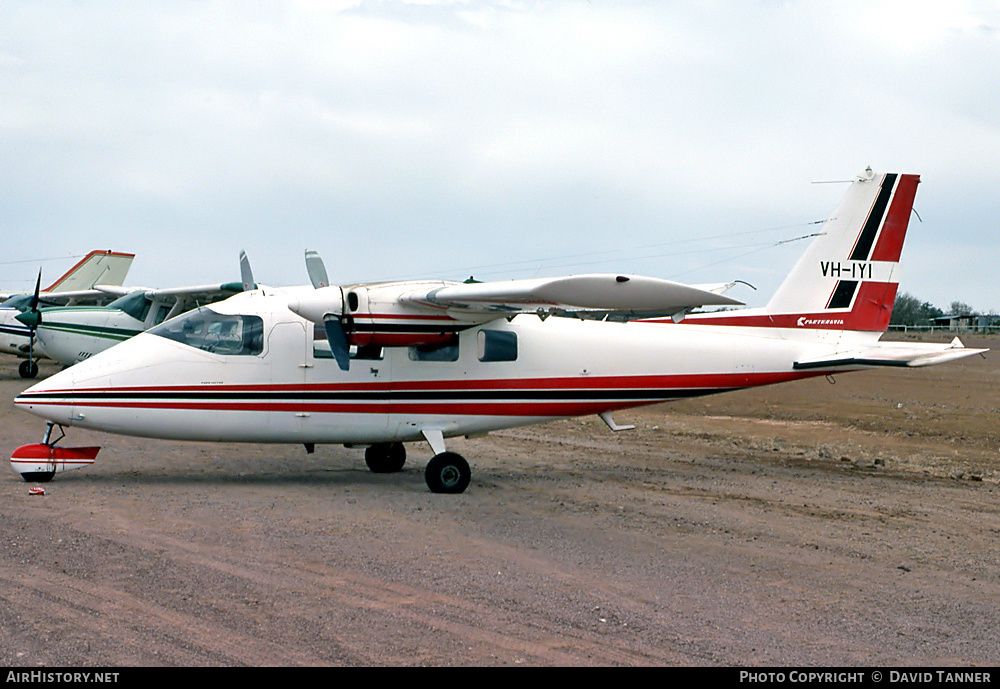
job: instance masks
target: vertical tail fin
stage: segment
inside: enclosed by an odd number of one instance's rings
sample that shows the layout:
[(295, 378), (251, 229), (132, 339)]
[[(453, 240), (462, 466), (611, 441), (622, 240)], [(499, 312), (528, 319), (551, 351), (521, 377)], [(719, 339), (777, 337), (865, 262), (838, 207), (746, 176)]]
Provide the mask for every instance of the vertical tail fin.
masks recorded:
[(888, 326), (898, 287), (898, 264), (919, 179), (918, 175), (889, 173), (875, 174), (868, 170), (853, 183), (832, 217), (826, 222), (821, 233), (808, 248), (765, 308), (774, 325), (786, 327), (884, 332)]
[(61, 292), (87, 290), (93, 289), (95, 284), (103, 284), (121, 286), (126, 276), (134, 258), (134, 254), (97, 250), (92, 251), (44, 291), (49, 292)]

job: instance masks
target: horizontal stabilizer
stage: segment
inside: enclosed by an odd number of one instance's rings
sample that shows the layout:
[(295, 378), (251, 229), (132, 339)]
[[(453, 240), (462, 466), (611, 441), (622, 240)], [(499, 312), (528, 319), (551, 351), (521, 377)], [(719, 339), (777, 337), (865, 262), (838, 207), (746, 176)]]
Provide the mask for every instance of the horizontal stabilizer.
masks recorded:
[(638, 276), (609, 274), (592, 274), (565, 277), (448, 285), (426, 292), (406, 295), (401, 300), (417, 306), (424, 305), (483, 314), (507, 314), (531, 312), (588, 311), (642, 313), (669, 313), (697, 307), (739, 305), (743, 303), (714, 292), (662, 279)]
[(825, 356), (801, 360), (794, 363), (794, 369), (805, 369), (843, 367), (896, 366), (917, 367), (929, 366), (952, 361), (988, 351), (988, 349), (965, 348), (957, 336), (950, 344), (908, 343), (891, 342), (879, 343), (874, 346), (857, 350), (833, 353)]

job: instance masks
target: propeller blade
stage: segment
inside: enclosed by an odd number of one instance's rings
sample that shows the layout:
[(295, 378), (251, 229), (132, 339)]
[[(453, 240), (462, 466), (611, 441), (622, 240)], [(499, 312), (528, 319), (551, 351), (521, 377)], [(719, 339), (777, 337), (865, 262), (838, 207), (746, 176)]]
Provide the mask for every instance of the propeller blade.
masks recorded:
[(245, 252), (241, 250), (239, 260), (240, 264), (241, 278), (244, 292), (245, 291), (253, 290), (257, 288), (252, 272), (249, 260)]
[(40, 268), (39, 271), (33, 296), (31, 302), (30, 311), (37, 311), (39, 300), (40, 288), (41, 272)]
[(305, 250), (305, 258), (307, 270), (310, 280), (314, 288), (326, 287), (330, 284), (325, 266), (319, 254), (314, 250)]
[(330, 318), (323, 321), (328, 341), (330, 345), (332, 353), (337, 363), (341, 370), (345, 371), (349, 370), (349, 348), (345, 332), (339, 318)]

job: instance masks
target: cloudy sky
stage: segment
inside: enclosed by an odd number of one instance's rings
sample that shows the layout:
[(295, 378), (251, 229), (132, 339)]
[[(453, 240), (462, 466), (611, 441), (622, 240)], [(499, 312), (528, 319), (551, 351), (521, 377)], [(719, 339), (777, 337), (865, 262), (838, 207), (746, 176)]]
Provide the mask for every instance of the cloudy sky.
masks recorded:
[(0, 3), (0, 289), (31, 289), (38, 266), (53, 279), (92, 248), (136, 253), (127, 284), (164, 287), (236, 280), (239, 250), (247, 250), (258, 282), (275, 285), (305, 284), (304, 249), (320, 250), (332, 279), (342, 283), (411, 277), (504, 279), (586, 272), (628, 272), (692, 282), (744, 279), (759, 288), (731, 295), (761, 306), (805, 247), (804, 239), (835, 207), (846, 186), (812, 182), (849, 179), (867, 167), (922, 175), (903, 259), (901, 289), (944, 308), (954, 299), (1000, 313), (998, 253), (1000, 204), (1000, 11), (993, 2), (716, 2), (459, 0), (268, 2), (50, 2)]

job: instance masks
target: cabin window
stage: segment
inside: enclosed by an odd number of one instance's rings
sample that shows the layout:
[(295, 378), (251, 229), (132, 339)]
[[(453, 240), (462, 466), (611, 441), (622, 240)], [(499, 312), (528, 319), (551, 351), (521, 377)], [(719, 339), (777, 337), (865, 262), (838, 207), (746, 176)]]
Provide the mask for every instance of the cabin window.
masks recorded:
[(457, 335), (453, 335), (450, 339), (443, 343), (412, 346), (408, 348), (409, 359), (413, 361), (436, 362), (454, 362), (458, 360), (459, 356), (459, 340)]
[(253, 316), (219, 314), (205, 307), (196, 310), (167, 321), (149, 330), (148, 332), (206, 351), (223, 355), (257, 355), (263, 351), (263, 325), (261, 317)]
[(156, 325), (162, 323), (166, 318), (170, 311), (170, 307), (166, 305), (160, 305), (157, 310), (154, 320), (153, 324)]
[(479, 330), (478, 337), (478, 357), (481, 362), (515, 361), (517, 357), (517, 337), (516, 332), (491, 330)]

